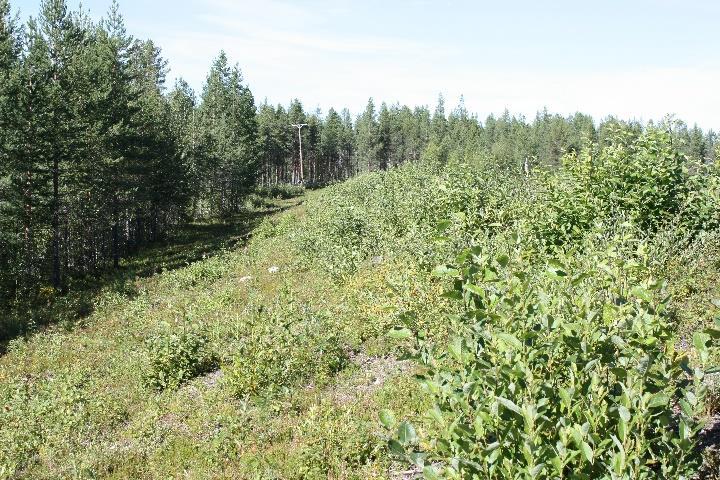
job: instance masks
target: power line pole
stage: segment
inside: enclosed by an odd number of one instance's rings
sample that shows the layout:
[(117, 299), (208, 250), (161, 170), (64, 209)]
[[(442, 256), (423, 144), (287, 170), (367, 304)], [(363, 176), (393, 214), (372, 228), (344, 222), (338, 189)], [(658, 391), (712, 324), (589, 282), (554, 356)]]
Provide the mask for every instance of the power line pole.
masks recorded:
[(303, 164), (302, 145), (302, 141), (301, 132), (302, 128), (309, 125), (308, 124), (301, 124), (291, 124), (291, 126), (298, 129), (298, 134), (300, 151), (299, 155), (300, 163), (300, 182), (304, 184)]

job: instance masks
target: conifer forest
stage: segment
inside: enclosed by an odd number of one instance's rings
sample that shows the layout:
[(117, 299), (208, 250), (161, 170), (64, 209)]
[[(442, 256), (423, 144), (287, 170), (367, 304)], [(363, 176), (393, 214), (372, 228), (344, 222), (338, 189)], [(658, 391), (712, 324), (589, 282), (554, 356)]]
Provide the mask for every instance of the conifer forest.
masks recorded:
[(529, 117), (506, 110), (480, 118), (460, 99), (433, 98), (431, 105), (404, 105), (370, 97), (362, 112), (337, 105), (324, 111), (291, 97), (278, 104), (254, 96), (241, 64), (218, 45), (198, 92), (183, 78), (170, 80), (161, 45), (130, 32), (116, 1), (99, 20), (62, 0), (42, 0), (26, 21), (9, 0), (0, 0), (0, 479), (188, 478), (287, 479), (720, 479), (720, 138), (715, 132), (671, 115), (654, 121), (540, 111)]

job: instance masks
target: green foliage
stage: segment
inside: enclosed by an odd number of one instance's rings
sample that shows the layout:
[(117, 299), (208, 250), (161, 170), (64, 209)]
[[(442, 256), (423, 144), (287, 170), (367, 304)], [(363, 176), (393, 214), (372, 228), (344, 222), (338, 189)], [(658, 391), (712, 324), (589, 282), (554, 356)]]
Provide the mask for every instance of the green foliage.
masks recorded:
[(103, 427), (121, 420), (122, 415), (113, 398), (97, 388), (92, 371), (75, 368), (71, 369), (59, 368), (49, 373), (40, 381), (31, 377), (17, 378), (0, 384), (0, 471), (0, 478), (17, 478), (25, 475), (28, 470), (41, 462), (40, 456), (45, 452), (65, 452), (84, 449), (84, 439), (100, 436)]
[[(453, 320), (458, 334), (445, 345), (437, 345), (419, 335), (412, 355), (427, 369), (421, 383), (436, 401), (428, 415), (435, 427), (419, 439), (411, 424), (401, 423), (389, 448), (424, 466), (426, 477), (473, 478), (686, 478), (698, 467), (696, 443), (705, 394), (703, 366), (707, 363), (709, 342), (718, 330), (694, 335), (695, 368), (685, 352), (676, 350), (664, 283), (652, 278), (644, 246), (614, 236), (606, 249), (586, 244), (586, 256), (569, 255), (549, 260), (535, 269), (517, 248), (498, 254), (479, 247), (461, 252), (454, 267), (441, 270), (454, 279), (454, 288), (445, 295), (463, 303), (465, 312)], [(392, 424), (385, 413), (383, 423)], [(439, 469), (429, 465), (440, 461)]]
[(382, 455), (382, 449), (375, 437), (375, 426), (361, 405), (351, 404), (330, 408), (326, 405), (313, 406), (306, 412), (296, 430), (296, 435), (306, 439), (306, 443), (299, 448), (297, 454), (296, 478), (311, 479), (322, 479), (331, 475), (341, 478), (362, 478), (354, 476), (355, 471), (370, 463)]
[(278, 184), (274, 185), (257, 187), (255, 192), (264, 197), (279, 199), (290, 199), (301, 195), (306, 191), (303, 185), (282, 184)]
[[(420, 164), (411, 164), (385, 172), (369, 174), (329, 188), (307, 202), (308, 220), (293, 236), (298, 252), (312, 262), (319, 264), (332, 273), (340, 276), (352, 273), (364, 262), (376, 255), (408, 253), (412, 257), (428, 263), (454, 246), (464, 246), (468, 238), (486, 234), (509, 220), (508, 209), (514, 201), (514, 190), (522, 188), (521, 184), (513, 185), (513, 175), (502, 178), (486, 163), (481, 170), (465, 164), (450, 165), (446, 169), (432, 161)], [(438, 248), (438, 239), (444, 239), (450, 242), (442, 248)]]
[(177, 286), (187, 288), (202, 284), (209, 283), (220, 278), (227, 273), (229, 268), (227, 255), (217, 255), (202, 262), (197, 262), (193, 263), (186, 268), (172, 272), (167, 279), (167, 281), (175, 283)]
[(687, 160), (673, 144), (671, 133), (657, 128), (649, 128), (634, 141), (628, 141), (629, 132), (620, 129), (609, 145), (602, 147), (595, 155), (588, 146), (578, 155), (571, 154), (566, 158), (567, 169), (575, 182), (581, 185), (582, 190), (598, 203), (600, 212), (609, 215), (625, 214), (644, 230), (653, 231), (680, 211), (688, 190)]
[(326, 315), (310, 311), (307, 307), (296, 302), (290, 292), (283, 292), (271, 307), (259, 307), (244, 327), (231, 363), (222, 366), (228, 386), (240, 397), (262, 395), (266, 397), (286, 391), (290, 387), (310, 378), (320, 382), (343, 367), (346, 362), (346, 345), (338, 329)]
[(183, 323), (179, 325), (172, 325), (167, 324), (161, 329), (150, 336), (146, 341), (146, 349), (149, 361), (145, 375), (145, 382), (150, 386), (159, 390), (174, 389), (189, 380), (210, 371), (216, 367), (217, 363), (209, 345), (207, 335), (200, 325)]
[(565, 155), (563, 167), (558, 170), (545, 172), (536, 178), (537, 188), (541, 196), (538, 203), (527, 204), (520, 218), (530, 236), (535, 237), (543, 248), (558, 247), (578, 242), (598, 224), (628, 221), (640, 229), (643, 235), (652, 235), (671, 226), (675, 228), (679, 236), (691, 237), (702, 231), (711, 231), (719, 225), (720, 205), (718, 201), (717, 172), (714, 167), (700, 167), (692, 164), (680, 151), (675, 138), (666, 130), (652, 126), (639, 133), (628, 128), (617, 126), (608, 133), (604, 145), (587, 144), (579, 151)]

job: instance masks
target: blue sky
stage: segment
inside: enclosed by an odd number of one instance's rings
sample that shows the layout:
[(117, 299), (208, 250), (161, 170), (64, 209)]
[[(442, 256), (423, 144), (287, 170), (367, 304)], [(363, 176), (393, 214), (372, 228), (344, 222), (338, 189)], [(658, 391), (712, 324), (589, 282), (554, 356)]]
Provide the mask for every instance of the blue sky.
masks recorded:
[[(285, 104), (293, 97), (300, 98), (307, 109), (348, 106), (353, 112), (360, 112), (371, 95), (378, 102), (434, 106), (439, 93), (444, 94), (451, 109), (463, 93), (467, 108), (481, 117), (507, 109), (531, 117), (543, 107), (565, 115), (579, 110), (600, 118), (610, 114), (643, 120), (657, 119), (671, 113), (691, 124), (720, 130), (720, 2), (692, 0), (516, 1), (366, 0), (252, 1), (208, 0), (203, 1), (121, 0), (120, 5), (130, 34), (157, 41), (171, 65), (170, 79), (181, 75), (199, 92), (212, 59), (222, 48), (240, 65), (256, 99)], [(23, 17), (36, 14), (40, 0), (10, 0)], [(83, 4), (97, 19), (106, 12), (111, 0), (85, 0)]]

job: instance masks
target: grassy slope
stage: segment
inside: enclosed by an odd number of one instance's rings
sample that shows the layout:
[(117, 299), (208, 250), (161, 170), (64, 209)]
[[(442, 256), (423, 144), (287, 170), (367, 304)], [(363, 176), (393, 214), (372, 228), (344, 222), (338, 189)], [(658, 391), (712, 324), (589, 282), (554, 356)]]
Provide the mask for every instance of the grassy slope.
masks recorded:
[[(443, 286), (428, 278), (427, 272), (406, 258), (385, 258), (362, 262), (357, 272), (341, 282), (317, 265), (306, 265), (293, 251), (293, 227), (304, 225), (305, 208), (298, 199), (274, 204), (273, 208), (290, 208), (263, 221), (248, 244), (242, 243), (250, 225), (255, 225), (258, 215), (242, 219), (231, 227), (195, 226), (180, 245), (158, 248), (129, 265), (124, 275), (96, 295), (94, 314), (73, 328), (55, 327), (10, 345), (9, 353), (0, 358), (0, 426), (0, 478), (14, 474), (29, 478), (378, 478), (397, 477), (407, 466), (389, 464), (376, 414), (382, 408), (390, 408), (399, 416), (410, 417), (423, 428), (420, 414), (429, 406), (411, 377), (412, 367), (395, 359), (396, 348), (383, 334), (398, 322), (399, 312), (417, 311), (426, 319), (441, 318), (448, 306), (438, 299)], [(269, 331), (287, 319), (301, 323), (319, 323), (343, 348), (346, 362), (340, 370), (309, 367), (295, 372), (277, 391), (241, 396), (226, 373), (250, 368), (272, 345), (248, 339), (250, 329), (263, 322)], [(156, 392), (144, 381), (150, 356), (144, 340), (158, 331), (189, 323), (200, 324), (207, 333), (211, 349), (217, 356), (221, 368), (198, 377), (175, 390)], [(708, 301), (719, 296), (717, 277), (720, 267), (718, 248), (714, 243), (678, 255), (665, 272), (673, 292), (687, 308), (678, 308), (681, 341), (712, 317)], [(219, 247), (228, 247), (232, 250), (177, 269), (187, 258), (195, 260)], [(293, 355), (282, 350), (270, 351), (282, 362)], [(287, 352), (308, 349), (313, 345), (287, 346)], [(322, 351), (309, 351), (310, 358), (322, 357)], [(279, 273), (269, 273), (270, 266), (279, 266)]]
[[(396, 312), (407, 307), (396, 302), (422, 302), (426, 295), (436, 296), (440, 289), (421, 280), (410, 265), (398, 270), (390, 264), (368, 265), (347, 282), (337, 283), (320, 270), (299, 266), (281, 229), (282, 223), (303, 221), (303, 208), (300, 204), (266, 222), (263, 235), (245, 246), (179, 269), (132, 281), (132, 288), (110, 289), (95, 298), (96, 311), (74, 329), (54, 327), (23, 340), (12, 341), (7, 354), (0, 358), (0, 383), (5, 404), (0, 420), (0, 478), (13, 474), (30, 478), (102, 477), (119, 478), (313, 478), (385, 478), (390, 467), (383, 452), (376, 412), (384, 406), (400, 412), (421, 411), (423, 401), (409, 375), (410, 365), (395, 360), (382, 335)], [(238, 398), (221, 369), (195, 379), (174, 391), (157, 392), (147, 387), (143, 377), (149, 359), (144, 340), (165, 323), (173, 324), (188, 319), (207, 328), (211, 347), (224, 367), (232, 364), (234, 352), (254, 309), (287, 301), (290, 296), (293, 303), (329, 317), (346, 346), (347, 364), (333, 375), (309, 371), (285, 390), (273, 395)], [(390, 284), (403, 284), (414, 294), (397, 301)], [(155, 255), (182, 255), (176, 246), (155, 251)], [(182, 247), (202, 250), (199, 239)], [(279, 274), (268, 273), (270, 266), (279, 266)]]

